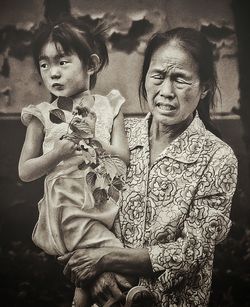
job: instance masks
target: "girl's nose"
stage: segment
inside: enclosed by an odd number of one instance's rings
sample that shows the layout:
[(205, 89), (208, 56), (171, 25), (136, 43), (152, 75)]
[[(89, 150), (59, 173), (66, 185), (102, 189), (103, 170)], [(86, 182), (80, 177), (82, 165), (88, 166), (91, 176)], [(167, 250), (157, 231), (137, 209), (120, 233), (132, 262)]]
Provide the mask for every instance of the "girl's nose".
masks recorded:
[(170, 98), (170, 99), (174, 97), (174, 92), (173, 85), (170, 79), (171, 78), (165, 78), (163, 82), (161, 84), (160, 91), (160, 95), (165, 98)]
[(55, 66), (51, 66), (50, 70), (50, 74), (52, 79), (57, 79), (61, 77), (61, 73), (60, 70), (58, 66), (54, 65)]

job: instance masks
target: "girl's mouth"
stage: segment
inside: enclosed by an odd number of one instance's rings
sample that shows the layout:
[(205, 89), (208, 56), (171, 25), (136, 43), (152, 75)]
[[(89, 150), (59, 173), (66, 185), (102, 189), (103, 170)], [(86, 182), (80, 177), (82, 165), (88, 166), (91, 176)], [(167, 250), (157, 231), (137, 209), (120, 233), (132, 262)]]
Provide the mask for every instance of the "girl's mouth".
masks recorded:
[(63, 85), (58, 83), (54, 83), (53, 85), (52, 83), (52, 87), (58, 90), (62, 90), (63, 89)]

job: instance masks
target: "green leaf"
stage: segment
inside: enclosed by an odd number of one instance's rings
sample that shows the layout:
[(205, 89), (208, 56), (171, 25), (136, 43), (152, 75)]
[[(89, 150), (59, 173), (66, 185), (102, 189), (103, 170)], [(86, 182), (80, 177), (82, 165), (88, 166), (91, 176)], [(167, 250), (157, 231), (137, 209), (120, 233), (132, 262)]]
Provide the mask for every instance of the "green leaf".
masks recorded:
[(126, 167), (124, 162), (118, 158), (108, 156), (101, 158), (101, 161), (106, 170), (107, 174), (109, 174), (112, 181), (113, 179), (113, 178), (117, 176), (121, 176), (125, 175), (126, 171)]
[(97, 177), (97, 175), (93, 172), (89, 172), (86, 176), (86, 181), (88, 185), (92, 188), (94, 188)]
[(71, 141), (75, 143), (75, 144), (79, 144), (80, 139), (79, 135), (73, 132), (74, 133), (70, 133), (63, 135), (63, 139), (66, 139)]
[(52, 109), (54, 110), (50, 110), (49, 115), (51, 122), (54, 123), (59, 124), (63, 122), (66, 122), (66, 120), (64, 112), (60, 109)]
[(84, 160), (82, 163), (78, 165), (78, 168), (81, 170), (85, 170), (89, 167), (89, 163), (88, 165)]
[(115, 177), (112, 182), (112, 184), (116, 189), (120, 191), (120, 189), (121, 191), (124, 185), (123, 181), (118, 177)]
[(96, 148), (95, 151), (96, 149), (96, 154), (99, 156), (103, 156), (104, 153), (105, 155), (105, 150), (102, 148)]
[(107, 190), (106, 189), (108, 188), (109, 184), (109, 183), (106, 179), (106, 177), (101, 175), (97, 173), (97, 179), (95, 185), (96, 189), (97, 187), (103, 189)]
[(68, 97), (61, 96), (58, 98), (57, 105), (60, 109), (61, 109), (71, 112), (72, 112), (73, 105), (73, 101), (72, 98)]
[(83, 138), (92, 138), (93, 136), (93, 134), (88, 123), (84, 122), (84, 120), (78, 117), (74, 117), (71, 122), (69, 126), (70, 126), (70, 129), (78, 134)]
[(108, 197), (107, 193), (105, 189), (96, 188), (93, 192), (93, 196), (95, 201), (95, 205), (98, 207), (105, 205), (108, 199)]
[(90, 140), (90, 144), (93, 148), (97, 149), (95, 148), (101, 148), (102, 150), (103, 147), (101, 143), (97, 140), (96, 139), (92, 139)]
[(120, 194), (118, 190), (113, 186), (111, 185), (108, 190), (108, 195), (116, 202), (119, 200)]
[(77, 108), (76, 108), (79, 115), (81, 115), (83, 117), (87, 117), (89, 115), (89, 111), (90, 112), (88, 107), (84, 106), (77, 106)]

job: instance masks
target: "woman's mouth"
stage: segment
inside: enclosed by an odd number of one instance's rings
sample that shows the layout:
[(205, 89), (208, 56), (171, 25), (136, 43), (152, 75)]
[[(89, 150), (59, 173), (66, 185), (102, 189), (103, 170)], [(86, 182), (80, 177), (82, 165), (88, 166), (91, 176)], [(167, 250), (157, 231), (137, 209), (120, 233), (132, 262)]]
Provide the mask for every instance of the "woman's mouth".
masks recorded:
[(170, 104), (168, 104), (156, 103), (157, 108), (158, 108), (163, 111), (167, 111), (167, 112), (176, 110), (176, 107)]

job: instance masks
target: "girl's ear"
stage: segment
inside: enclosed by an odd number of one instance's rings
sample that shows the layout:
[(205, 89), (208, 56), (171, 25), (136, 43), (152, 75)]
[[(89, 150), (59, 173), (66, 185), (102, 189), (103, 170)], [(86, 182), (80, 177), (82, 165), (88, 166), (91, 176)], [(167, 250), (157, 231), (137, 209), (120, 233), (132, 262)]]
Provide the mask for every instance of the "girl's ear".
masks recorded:
[(90, 57), (88, 71), (89, 74), (91, 75), (98, 71), (98, 70), (100, 66), (100, 59), (98, 55), (96, 54), (92, 54)]

